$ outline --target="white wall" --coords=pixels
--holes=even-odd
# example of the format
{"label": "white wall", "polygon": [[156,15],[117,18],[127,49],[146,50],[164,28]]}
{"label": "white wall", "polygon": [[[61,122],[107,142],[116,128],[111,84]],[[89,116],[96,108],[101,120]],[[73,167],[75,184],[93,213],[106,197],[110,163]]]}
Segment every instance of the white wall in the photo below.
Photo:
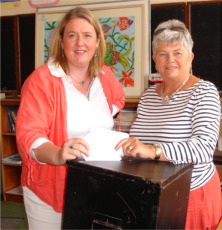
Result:
{"label": "white wall", "polygon": [[[1,10],[0,15],[3,16],[12,15],[25,14],[34,13],[36,12],[36,8],[32,8],[29,3],[28,0],[21,0],[20,7],[5,9],[7,8],[1,8]],[[60,0],[58,5],[68,5],[85,3],[104,2],[110,2],[110,0],[65,0]],[[184,2],[188,2],[193,1],[191,2],[198,1],[204,1],[202,0],[163,0],[150,0],[150,4],[167,3]],[[111,0],[112,1],[119,1],[117,0]]]}

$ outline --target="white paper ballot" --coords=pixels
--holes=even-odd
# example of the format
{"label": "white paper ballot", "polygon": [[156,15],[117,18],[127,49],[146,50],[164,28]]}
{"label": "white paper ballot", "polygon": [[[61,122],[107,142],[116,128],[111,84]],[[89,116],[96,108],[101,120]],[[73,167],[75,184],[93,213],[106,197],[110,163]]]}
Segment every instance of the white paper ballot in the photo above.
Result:
{"label": "white paper ballot", "polygon": [[123,152],[121,147],[117,152],[114,148],[119,141],[130,136],[129,135],[128,133],[119,132],[111,130],[101,129],[92,129],[84,138],[88,143],[90,147],[89,153],[89,157],[86,157],[84,154],[83,157],[86,161],[120,161],[123,156]]}

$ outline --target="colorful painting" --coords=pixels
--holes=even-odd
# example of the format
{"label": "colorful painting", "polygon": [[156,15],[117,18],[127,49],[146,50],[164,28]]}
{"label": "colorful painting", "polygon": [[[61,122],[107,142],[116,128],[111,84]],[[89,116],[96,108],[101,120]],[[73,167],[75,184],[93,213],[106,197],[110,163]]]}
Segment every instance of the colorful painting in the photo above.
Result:
{"label": "colorful painting", "polygon": [[107,49],[106,52],[105,62],[113,71],[117,79],[122,83],[124,87],[134,87],[134,51],[135,25],[133,15],[128,17],[104,18],[99,19],[105,36]]}
{"label": "colorful painting", "polygon": [[[134,48],[135,28],[134,17],[128,16],[130,17],[101,18],[99,20],[103,30],[106,41],[107,50],[106,51],[105,64],[111,68],[115,75],[117,79],[121,82],[124,87],[134,87]],[[45,22],[44,60],[46,62],[49,54],[49,50],[50,36],[55,28],[58,24],[58,22]]]}
{"label": "colorful painting", "polygon": [[50,41],[50,37],[52,34],[54,29],[58,26],[59,22],[54,22],[56,21],[51,22],[47,22],[47,20],[44,25],[44,63],[46,63],[49,57],[49,51]]}
{"label": "colorful painting", "polygon": [[[104,33],[107,48],[104,62],[111,69],[118,80],[123,86],[127,100],[138,100],[146,87],[147,77],[150,71],[150,52],[148,44],[150,40],[148,30],[149,32],[149,13],[148,9],[150,5],[148,0],[137,0],[128,2],[122,1],[114,2],[86,4],[85,7],[89,8],[99,20]],[[48,60],[50,36],[66,12],[74,6],[60,6],[62,7],[40,8],[37,10],[36,43],[36,51],[35,64],[36,68]]]}

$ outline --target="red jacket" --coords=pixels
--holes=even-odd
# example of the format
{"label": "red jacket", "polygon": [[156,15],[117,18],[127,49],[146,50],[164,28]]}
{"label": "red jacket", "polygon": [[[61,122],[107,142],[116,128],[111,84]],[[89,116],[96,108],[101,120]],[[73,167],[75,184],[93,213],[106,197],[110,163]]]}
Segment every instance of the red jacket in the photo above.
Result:
{"label": "red jacket", "polygon": [[[26,186],[30,189],[42,200],[54,208],[58,212],[63,212],[65,187],[67,170],[67,166],[56,166],[48,164],[40,164],[29,156],[29,151],[31,146],[35,140],[42,137],[46,138],[58,146],[62,146],[64,142],[68,139],[66,119],[67,115],[65,89],[61,77],[56,77],[51,74],[47,64],[46,64],[34,70],[23,85],[21,96],[21,101],[16,122],[16,137],[19,154],[21,155],[23,161],[22,168],[21,185]],[[106,65],[103,69],[104,74],[99,77],[111,111],[113,105],[117,106],[120,110],[124,107],[125,101],[125,96],[121,84],[118,82],[113,73]]]}

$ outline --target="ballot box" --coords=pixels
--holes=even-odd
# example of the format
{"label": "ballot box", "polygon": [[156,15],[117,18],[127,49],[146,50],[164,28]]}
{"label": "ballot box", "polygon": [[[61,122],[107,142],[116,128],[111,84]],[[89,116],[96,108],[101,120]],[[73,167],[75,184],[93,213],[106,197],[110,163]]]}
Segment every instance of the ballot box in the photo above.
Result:
{"label": "ballot box", "polygon": [[122,160],[120,161],[68,161],[68,171],[65,198],[65,204],[63,222],[63,229],[184,229],[187,209],[192,169],[192,164],[175,165],[168,162],[157,162],[149,160]]}

